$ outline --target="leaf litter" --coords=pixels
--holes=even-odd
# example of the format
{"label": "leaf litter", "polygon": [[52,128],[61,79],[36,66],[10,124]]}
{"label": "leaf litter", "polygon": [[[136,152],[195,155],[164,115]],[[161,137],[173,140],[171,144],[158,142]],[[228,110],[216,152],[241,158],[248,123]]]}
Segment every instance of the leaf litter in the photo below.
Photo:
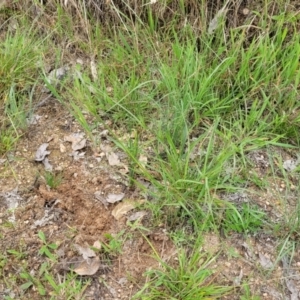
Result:
{"label": "leaf litter", "polygon": [[35,157],[35,161],[42,162],[45,158],[45,157],[51,153],[51,151],[47,151],[47,150],[49,143],[42,143],[44,144],[40,145],[36,152]]}
{"label": "leaf litter", "polygon": [[130,200],[128,200],[118,204],[112,211],[112,215],[116,220],[120,220],[124,215],[135,208],[135,202]]}
{"label": "leaf litter", "polygon": [[53,168],[48,159],[46,156],[47,156],[52,152],[46,150],[49,144],[50,143],[43,143],[38,149],[36,152],[35,157],[35,161],[42,162],[44,165],[46,171],[52,172]]}
{"label": "leaf litter", "polygon": [[121,194],[108,194],[106,198],[106,201],[109,203],[115,203],[120,201],[124,198],[125,194],[123,193],[119,193]]}
{"label": "leaf litter", "polygon": [[77,151],[82,149],[86,147],[86,139],[84,137],[84,133],[73,133],[73,134],[66,136],[65,136],[64,140],[71,143],[73,145],[71,146],[73,151]]}
{"label": "leaf litter", "polygon": [[[15,222],[15,216],[14,211],[19,205],[23,200],[22,196],[20,194],[19,196],[18,187],[17,187],[12,190],[7,192],[1,192],[0,195],[0,201],[2,197],[3,200],[4,198],[4,201],[8,210],[12,213],[11,214],[9,218],[9,221],[13,223]],[[1,205],[1,200],[0,203]]]}

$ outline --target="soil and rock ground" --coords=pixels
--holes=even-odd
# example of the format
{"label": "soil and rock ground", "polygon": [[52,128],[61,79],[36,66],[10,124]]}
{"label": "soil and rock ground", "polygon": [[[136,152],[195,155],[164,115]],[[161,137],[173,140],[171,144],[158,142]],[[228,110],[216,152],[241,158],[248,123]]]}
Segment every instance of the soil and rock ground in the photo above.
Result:
{"label": "soil and rock ground", "polygon": [[[182,4],[176,1],[168,6],[157,1],[136,5],[130,2],[91,1],[85,8],[81,2],[63,3],[50,2],[30,5],[25,1],[16,3],[0,3],[1,15],[1,50],[0,85],[1,105],[0,214],[0,299],[271,299],[300,299],[299,202],[299,54],[299,7],[297,3],[230,1]],[[167,26],[173,19],[174,32],[186,22],[192,25],[189,38],[196,43],[191,46],[185,36],[176,35],[164,40],[167,34],[172,35]],[[30,26],[33,21],[42,40],[34,43],[35,35],[19,38],[21,26]],[[233,31],[245,29],[243,39],[239,40]],[[149,34],[148,44],[142,39]],[[199,14],[194,10],[206,8]],[[209,37],[204,41],[205,29]],[[237,62],[230,61],[236,54]],[[86,10],[93,12],[87,17]],[[71,35],[70,23],[74,30]]]}

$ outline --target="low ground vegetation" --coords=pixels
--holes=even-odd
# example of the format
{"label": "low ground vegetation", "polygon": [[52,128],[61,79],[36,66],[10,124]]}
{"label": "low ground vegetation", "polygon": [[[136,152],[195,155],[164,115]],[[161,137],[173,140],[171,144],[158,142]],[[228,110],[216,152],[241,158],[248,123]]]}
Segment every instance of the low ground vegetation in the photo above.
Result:
{"label": "low ground vegetation", "polygon": [[[9,299],[205,299],[299,299],[299,212],[300,70],[300,6],[294,1],[259,1],[255,3],[244,1],[143,1],[139,3],[128,1],[67,1],[61,3],[52,0],[45,3],[20,1],[0,3],[0,103],[1,207],[0,224],[0,298]],[[42,143],[49,143],[49,159],[53,166],[32,157]],[[89,264],[77,266],[73,260],[77,250]],[[11,205],[12,199],[19,199],[18,207]],[[70,155],[66,152],[70,142],[73,151]],[[140,216],[127,215],[132,210]],[[90,192],[98,199],[91,201]],[[118,215],[123,208],[128,213]]]}

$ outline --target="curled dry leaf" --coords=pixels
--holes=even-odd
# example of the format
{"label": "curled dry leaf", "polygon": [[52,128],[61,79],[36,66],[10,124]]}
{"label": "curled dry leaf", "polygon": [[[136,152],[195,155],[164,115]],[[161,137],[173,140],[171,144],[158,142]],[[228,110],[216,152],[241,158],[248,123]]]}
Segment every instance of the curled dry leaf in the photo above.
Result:
{"label": "curled dry leaf", "polygon": [[145,202],[145,200],[134,200],[136,201],[130,200],[125,200],[124,202],[120,203],[113,209],[112,214],[115,218],[116,219],[118,220],[128,212],[136,207],[137,204],[141,204]]}
{"label": "curled dry leaf", "polygon": [[106,198],[106,201],[109,203],[115,203],[120,201],[124,198],[125,194],[123,193],[119,193],[121,194],[108,194]]}
{"label": "curled dry leaf", "polygon": [[83,259],[87,260],[89,258],[96,257],[96,255],[94,251],[88,247],[84,246],[86,247],[81,246],[77,244],[74,245],[74,246],[78,252],[78,253],[82,255]]}
{"label": "curled dry leaf", "polygon": [[52,70],[49,74],[47,78],[48,82],[52,85],[57,85],[59,81],[63,79],[67,74],[70,69],[70,67],[68,66],[62,66],[62,67],[55,69]]}
{"label": "curled dry leaf", "polygon": [[23,198],[19,195],[17,186],[16,188],[10,191],[6,192],[0,192],[0,199],[3,198],[4,202],[6,205],[8,209],[13,209],[17,208],[20,202],[23,201]]}
{"label": "curled dry leaf", "polygon": [[40,145],[36,152],[35,157],[35,161],[43,161],[45,157],[51,153],[51,152],[46,150],[49,144],[47,143],[42,143],[44,144]]}
{"label": "curled dry leaf", "polygon": [[46,171],[51,172],[52,172],[53,168],[51,164],[50,164],[48,159],[46,156],[42,162],[44,165]]}
{"label": "curled dry leaf", "polygon": [[84,137],[84,133],[74,133],[68,136],[65,136],[64,140],[72,143],[72,149],[75,151],[80,150],[86,147],[86,139]]}
{"label": "curled dry leaf", "polygon": [[143,217],[147,215],[147,212],[145,211],[140,211],[136,212],[130,215],[127,219],[128,221],[133,222],[137,220],[141,220]]}
{"label": "curled dry leaf", "polygon": [[94,194],[95,198],[98,200],[107,208],[108,204],[109,204],[104,197],[101,191],[96,191]]}
{"label": "curled dry leaf", "polygon": [[135,208],[135,202],[131,200],[128,200],[118,204],[113,210],[112,213],[113,217],[117,220],[121,219],[126,213]]}
{"label": "curled dry leaf", "polygon": [[53,220],[55,216],[52,212],[51,214],[48,210],[45,210],[44,216],[40,219],[35,221],[34,223],[31,227],[31,229],[36,229],[37,227],[41,227],[47,225],[52,224],[52,220]]}
{"label": "curled dry leaf", "polygon": [[100,137],[106,138],[108,136],[109,132],[109,131],[105,129],[106,130],[101,131],[99,134]]}
{"label": "curled dry leaf", "polygon": [[272,261],[263,254],[261,252],[257,253],[259,254],[259,260],[262,267],[262,268],[267,269],[269,269],[273,267],[273,265]]}
{"label": "curled dry leaf", "polygon": [[118,156],[118,155],[113,152],[107,152],[106,155],[107,158],[110,166],[116,166],[120,165],[120,160]]}
{"label": "curled dry leaf", "polygon": [[101,264],[100,265],[100,261],[99,257],[94,257],[86,260],[82,260],[74,269],[73,271],[79,275],[84,276],[85,276],[89,275],[90,276],[95,274],[99,269]]}
{"label": "curled dry leaf", "polygon": [[287,160],[283,162],[283,167],[286,171],[290,172],[297,168],[298,164],[299,166],[299,161],[297,160],[298,161],[292,160]]}
{"label": "curled dry leaf", "polygon": [[39,115],[35,114],[31,115],[30,117],[26,118],[26,121],[28,125],[36,125],[38,123],[39,119],[43,118]]}
{"label": "curled dry leaf", "polygon": [[75,161],[79,161],[77,160],[84,158],[85,154],[85,152],[74,151],[70,154],[68,155],[71,156],[72,156]]}

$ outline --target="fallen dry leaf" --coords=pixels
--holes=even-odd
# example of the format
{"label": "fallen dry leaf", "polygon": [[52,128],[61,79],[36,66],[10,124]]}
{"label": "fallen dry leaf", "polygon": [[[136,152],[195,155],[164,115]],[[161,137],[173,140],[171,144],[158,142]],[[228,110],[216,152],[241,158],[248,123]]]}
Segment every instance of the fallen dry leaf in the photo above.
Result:
{"label": "fallen dry leaf", "polygon": [[82,255],[83,259],[87,260],[89,258],[95,257],[96,255],[94,251],[87,246],[81,246],[77,244],[74,244],[74,246],[78,252],[78,253]]}
{"label": "fallen dry leaf", "polygon": [[261,252],[257,253],[259,254],[259,260],[262,267],[262,268],[267,269],[269,269],[273,267],[273,265],[272,261],[263,254]]}
{"label": "fallen dry leaf", "polygon": [[90,258],[86,260],[83,260],[72,270],[79,275],[84,276],[88,275],[90,276],[95,274],[99,269],[101,264],[100,265],[100,261],[99,257],[93,257],[95,258]]}
{"label": "fallen dry leaf", "polygon": [[79,161],[77,160],[84,158],[85,154],[85,152],[74,151],[70,154],[68,155],[71,156],[72,156],[75,161]]}
{"label": "fallen dry leaf", "polygon": [[72,143],[72,149],[75,151],[80,150],[84,148],[85,148],[86,144],[86,139],[84,137],[84,133],[74,133],[68,136],[65,136],[64,140]]}
{"label": "fallen dry leaf", "polygon": [[30,125],[36,125],[38,123],[39,119],[43,118],[39,115],[34,114],[30,116],[31,117],[26,118],[27,124]]}
{"label": "fallen dry leaf", "polygon": [[48,159],[46,156],[42,162],[44,165],[46,171],[51,172],[52,172],[53,168],[51,164],[50,164]]}
{"label": "fallen dry leaf", "polygon": [[96,191],[94,194],[95,198],[98,200],[107,208],[108,204],[109,204],[104,197],[101,191]]}
{"label": "fallen dry leaf", "polygon": [[113,209],[112,214],[115,219],[118,220],[124,215],[131,210],[134,209],[137,203],[138,202],[136,202],[132,200],[127,200],[121,203],[120,203]]}
{"label": "fallen dry leaf", "polygon": [[47,143],[42,143],[44,144],[40,145],[36,152],[35,157],[35,161],[43,161],[45,157],[51,153],[51,152],[46,150],[49,144]]}
{"label": "fallen dry leaf", "polygon": [[283,167],[286,171],[290,172],[297,168],[297,167],[299,164],[299,160],[285,160],[283,163]]}
{"label": "fallen dry leaf", "polygon": [[128,221],[132,222],[137,220],[141,220],[143,217],[147,215],[147,212],[145,211],[140,211],[136,212],[130,215],[127,219]]}
{"label": "fallen dry leaf", "polygon": [[23,199],[19,194],[18,192],[18,188],[16,186],[16,188],[10,191],[6,192],[0,192],[0,199],[3,198],[5,205],[6,203],[7,208],[12,210],[18,207],[19,203],[24,200]]}
{"label": "fallen dry leaf", "polygon": [[120,160],[118,156],[118,155],[113,152],[106,152],[106,156],[108,160],[109,165],[112,166],[116,166],[120,165]]}
{"label": "fallen dry leaf", "polygon": [[68,66],[62,66],[62,67],[55,69],[52,70],[49,74],[47,78],[47,79],[50,84],[55,86],[56,85],[65,77],[70,69],[70,67]]}
{"label": "fallen dry leaf", "polygon": [[115,203],[122,200],[123,199],[125,195],[124,193],[119,193],[121,194],[108,194],[106,198],[106,201],[109,203]]}

